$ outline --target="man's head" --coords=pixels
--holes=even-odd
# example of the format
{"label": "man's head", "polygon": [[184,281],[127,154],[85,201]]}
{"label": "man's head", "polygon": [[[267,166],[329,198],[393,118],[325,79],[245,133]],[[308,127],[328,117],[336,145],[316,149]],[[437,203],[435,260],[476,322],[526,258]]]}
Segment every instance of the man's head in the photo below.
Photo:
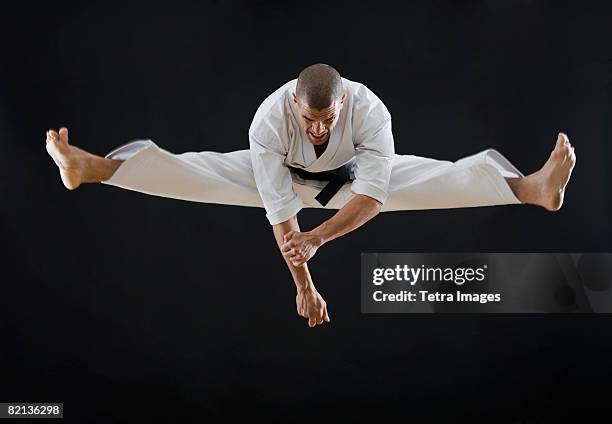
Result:
{"label": "man's head", "polygon": [[300,125],[305,131],[310,142],[315,145],[321,145],[328,141],[331,132],[337,122],[346,97],[344,92],[340,75],[333,67],[323,64],[315,64],[306,68],[299,74],[296,91],[293,95],[299,114]]}

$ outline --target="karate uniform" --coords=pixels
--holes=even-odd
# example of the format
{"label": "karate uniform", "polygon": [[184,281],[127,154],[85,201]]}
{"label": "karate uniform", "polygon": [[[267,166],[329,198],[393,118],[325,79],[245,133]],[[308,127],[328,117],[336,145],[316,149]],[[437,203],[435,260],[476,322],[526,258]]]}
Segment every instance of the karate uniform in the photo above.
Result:
{"label": "karate uniform", "polygon": [[[383,211],[470,207],[520,203],[503,177],[522,177],[522,173],[497,151],[489,149],[453,162],[395,153],[390,114],[381,100],[365,85],[342,78],[343,86],[347,95],[336,126],[332,131],[325,151],[317,158],[313,146],[298,123],[298,109],[293,100],[297,79],[289,81],[265,99],[256,112],[249,130],[249,149],[225,153],[207,151],[176,154],[162,148],[150,140],[137,140],[123,145],[108,153],[105,157],[125,161],[110,179],[103,183],[154,195],[200,202],[265,208],[267,218],[272,225],[285,221],[304,208],[340,209],[356,194],[366,195],[381,202]],[[323,206],[314,198],[328,182],[299,177],[290,167],[314,173],[332,170],[344,165],[348,167],[351,179]]]}

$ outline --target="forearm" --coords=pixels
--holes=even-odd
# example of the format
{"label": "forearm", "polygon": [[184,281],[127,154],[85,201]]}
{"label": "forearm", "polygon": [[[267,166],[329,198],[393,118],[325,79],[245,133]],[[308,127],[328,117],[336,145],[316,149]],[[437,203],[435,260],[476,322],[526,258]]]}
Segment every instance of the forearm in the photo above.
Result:
{"label": "forearm", "polygon": [[331,218],[327,220],[311,231],[312,234],[320,238],[321,244],[325,243],[339,237],[352,231],[359,227],[374,217],[380,212],[381,204],[373,198],[363,195],[357,194],[342,208]]}
{"label": "forearm", "polygon": [[[282,255],[293,277],[297,290],[303,290],[307,288],[315,288],[306,263],[299,266],[294,266],[289,259]],[[300,230],[296,215],[288,220],[279,224],[273,225],[273,230],[277,244],[280,249],[284,241],[283,239],[284,235],[290,231],[300,231]]]}

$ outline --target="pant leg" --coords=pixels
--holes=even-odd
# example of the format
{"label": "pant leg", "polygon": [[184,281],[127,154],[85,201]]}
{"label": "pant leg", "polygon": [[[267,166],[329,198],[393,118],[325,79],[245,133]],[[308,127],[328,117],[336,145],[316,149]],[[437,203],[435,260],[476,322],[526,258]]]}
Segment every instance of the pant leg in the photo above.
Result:
{"label": "pant leg", "polygon": [[173,154],[159,147],[152,140],[138,140],[126,144],[108,153],[105,157],[124,161],[111,178],[102,183],[157,196],[200,202],[255,207],[264,207],[254,180],[249,150],[243,150],[225,153],[211,152],[190,152],[179,154]]}
{"label": "pant leg", "polygon": [[[395,155],[390,178],[388,199],[382,207],[381,212],[409,210],[440,209],[500,205],[521,203],[505,181],[505,177],[520,177],[524,175],[502,155],[494,149],[488,149],[474,155],[463,158],[455,162],[445,161],[410,155]],[[350,183],[347,183],[336,196],[340,208],[354,196],[350,190]]]}

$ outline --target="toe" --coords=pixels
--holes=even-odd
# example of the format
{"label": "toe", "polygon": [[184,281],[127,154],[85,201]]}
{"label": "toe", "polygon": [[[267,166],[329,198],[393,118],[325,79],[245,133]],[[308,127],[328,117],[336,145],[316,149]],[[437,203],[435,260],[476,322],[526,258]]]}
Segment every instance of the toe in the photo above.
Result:
{"label": "toe", "polygon": [[567,136],[563,133],[561,131],[558,135],[557,142],[557,146],[560,146],[567,142],[568,140]]}
{"label": "toe", "polygon": [[68,141],[68,129],[64,127],[62,127],[59,131],[59,138],[63,143],[67,143]]}

